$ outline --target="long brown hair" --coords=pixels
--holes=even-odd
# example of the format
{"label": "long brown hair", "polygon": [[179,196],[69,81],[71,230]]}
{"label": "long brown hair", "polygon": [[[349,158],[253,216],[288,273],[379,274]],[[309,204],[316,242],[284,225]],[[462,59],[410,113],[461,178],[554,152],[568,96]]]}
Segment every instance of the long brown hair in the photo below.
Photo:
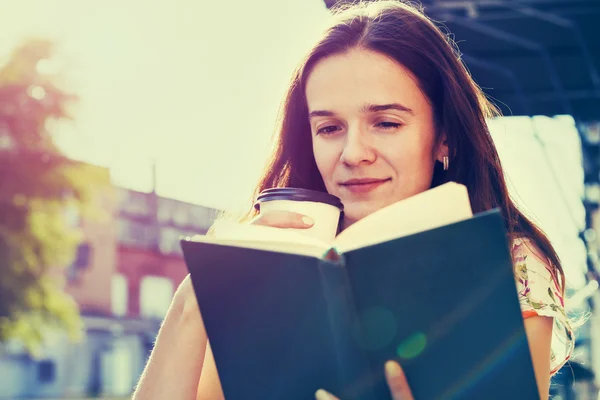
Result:
{"label": "long brown hair", "polygon": [[[393,59],[411,71],[432,106],[439,140],[442,131],[445,136],[450,153],[450,167],[447,172],[436,162],[431,187],[453,180],[467,187],[474,213],[497,208],[501,209],[509,237],[523,236],[530,239],[558,272],[564,293],[564,275],[559,258],[545,234],[519,211],[509,196],[500,160],[486,122],[486,118],[497,117],[499,113],[472,79],[462,62],[456,44],[418,8],[400,1],[385,0],[360,3],[335,9],[333,23],[301,63],[294,74],[281,109],[274,149],[255,192],[255,198],[261,190],[272,187],[297,187],[326,191],[313,155],[305,87],[308,76],[315,64],[326,57],[356,48],[361,48],[379,52]],[[251,217],[257,213],[252,208],[247,217]]]}

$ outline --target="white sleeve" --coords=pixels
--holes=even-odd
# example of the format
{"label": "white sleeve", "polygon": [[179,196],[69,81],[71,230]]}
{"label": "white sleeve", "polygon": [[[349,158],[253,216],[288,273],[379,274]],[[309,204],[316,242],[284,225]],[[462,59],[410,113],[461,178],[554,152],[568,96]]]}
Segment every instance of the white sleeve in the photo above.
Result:
{"label": "white sleeve", "polygon": [[570,357],[574,347],[573,332],[568,318],[565,311],[564,302],[559,279],[556,270],[543,257],[539,251],[529,239],[515,239],[512,246],[512,254],[514,262],[516,283],[523,317],[542,316],[554,318],[551,364],[552,374],[558,371]]}

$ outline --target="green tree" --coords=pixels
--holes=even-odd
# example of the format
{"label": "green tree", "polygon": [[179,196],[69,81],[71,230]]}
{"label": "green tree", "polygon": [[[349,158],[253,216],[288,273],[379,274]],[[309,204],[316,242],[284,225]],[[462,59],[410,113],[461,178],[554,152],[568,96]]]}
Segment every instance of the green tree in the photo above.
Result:
{"label": "green tree", "polygon": [[4,64],[0,66],[0,343],[15,339],[23,342],[33,355],[43,342],[46,329],[59,329],[68,333],[74,340],[82,335],[81,322],[77,305],[64,290],[64,267],[70,265],[82,236],[79,227],[69,223],[67,211],[75,212],[85,216],[93,214],[95,188],[104,182],[97,168],[65,158],[53,139],[51,127],[58,121],[70,118],[69,110],[78,98],[60,87],[60,71],[49,72],[44,69],[53,58],[54,46],[50,41],[37,39],[27,41],[14,49]]}

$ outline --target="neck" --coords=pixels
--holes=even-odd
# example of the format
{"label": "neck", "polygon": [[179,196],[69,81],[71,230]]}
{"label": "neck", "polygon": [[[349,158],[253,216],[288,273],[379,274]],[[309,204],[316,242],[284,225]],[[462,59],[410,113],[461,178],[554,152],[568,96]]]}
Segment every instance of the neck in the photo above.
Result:
{"label": "neck", "polygon": [[350,219],[345,216],[344,217],[340,228],[340,232],[344,231],[347,228],[356,222],[355,220]]}

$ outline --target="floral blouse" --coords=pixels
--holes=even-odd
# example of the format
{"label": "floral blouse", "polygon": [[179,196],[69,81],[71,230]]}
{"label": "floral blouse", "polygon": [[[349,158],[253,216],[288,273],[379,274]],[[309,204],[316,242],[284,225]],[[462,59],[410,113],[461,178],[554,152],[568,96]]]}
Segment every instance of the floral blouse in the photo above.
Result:
{"label": "floral blouse", "polygon": [[559,278],[542,257],[533,243],[529,239],[519,238],[512,242],[512,254],[515,265],[515,276],[522,314],[524,319],[534,316],[545,316],[554,318],[551,359],[551,375],[555,374],[570,358],[574,347],[573,332],[564,308],[564,300],[560,290]]}

